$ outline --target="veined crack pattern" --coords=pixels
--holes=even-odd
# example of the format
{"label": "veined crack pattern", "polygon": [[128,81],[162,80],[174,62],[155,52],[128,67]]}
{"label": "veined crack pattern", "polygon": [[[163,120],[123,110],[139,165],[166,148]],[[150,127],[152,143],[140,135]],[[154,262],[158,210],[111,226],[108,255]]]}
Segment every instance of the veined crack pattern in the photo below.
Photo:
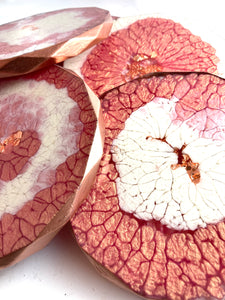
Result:
{"label": "veined crack pattern", "polygon": [[[225,187],[225,145],[223,134],[216,134],[215,131],[205,130],[208,120],[213,118],[209,108],[205,113],[206,119],[202,119],[199,111],[186,121],[182,121],[177,117],[176,108],[177,98],[173,97],[173,99],[157,98],[132,113],[125,123],[125,127],[114,140],[112,146],[112,156],[119,174],[116,182],[119,204],[122,210],[133,214],[137,217],[144,220],[159,220],[170,228],[178,230],[194,230],[198,227],[204,227],[210,223],[216,223],[225,217],[225,196],[223,191]],[[220,120],[222,127],[225,120]]]}

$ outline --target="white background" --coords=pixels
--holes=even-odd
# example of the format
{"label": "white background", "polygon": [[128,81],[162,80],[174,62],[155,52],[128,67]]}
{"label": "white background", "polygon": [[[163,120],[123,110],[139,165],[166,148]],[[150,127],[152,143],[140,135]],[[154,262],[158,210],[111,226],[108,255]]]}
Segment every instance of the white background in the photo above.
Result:
{"label": "white background", "polygon": [[[72,299],[93,300],[113,300],[117,299],[130,300],[140,299],[139,297],[121,289],[99,276],[75,243],[66,229],[63,229],[55,239],[44,249],[16,265],[12,267],[0,271],[0,295],[1,299],[19,299],[28,300],[46,299],[50,298],[56,300]],[[195,20],[199,20],[205,28],[211,27],[214,30],[219,31],[220,35],[225,38],[225,30],[224,1],[214,0],[210,1],[192,0],[181,1],[169,0],[99,0],[93,1],[89,0],[38,0],[34,1],[30,0],[0,0],[0,24],[8,22],[24,17],[42,12],[54,10],[68,7],[91,6],[95,6],[109,10],[113,16],[129,16],[150,13],[162,13],[169,16],[178,16]]]}

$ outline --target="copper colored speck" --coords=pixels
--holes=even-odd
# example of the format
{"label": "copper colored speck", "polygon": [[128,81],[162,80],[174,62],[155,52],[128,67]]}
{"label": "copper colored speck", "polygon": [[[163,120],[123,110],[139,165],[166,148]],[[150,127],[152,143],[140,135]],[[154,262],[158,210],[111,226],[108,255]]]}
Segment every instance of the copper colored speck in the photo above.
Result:
{"label": "copper colored speck", "polygon": [[159,72],[162,71],[162,67],[158,65],[156,58],[157,56],[156,52],[151,52],[153,53],[149,56],[142,54],[138,54],[131,58],[131,60],[130,64],[127,64],[127,67],[128,71],[126,75],[127,78],[133,79],[139,76],[143,76],[149,73]]}
{"label": "copper colored speck", "polygon": [[17,131],[7,138],[1,143],[0,144],[0,153],[4,153],[6,150],[7,146],[18,146],[22,137],[22,131]]}

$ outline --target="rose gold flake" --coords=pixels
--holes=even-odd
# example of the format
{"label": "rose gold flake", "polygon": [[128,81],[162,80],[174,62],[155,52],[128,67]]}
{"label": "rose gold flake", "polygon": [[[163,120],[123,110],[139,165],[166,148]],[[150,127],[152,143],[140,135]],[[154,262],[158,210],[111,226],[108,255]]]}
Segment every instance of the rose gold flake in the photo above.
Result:
{"label": "rose gold flake", "polygon": [[157,54],[154,50],[149,56],[142,54],[138,54],[132,57],[130,61],[131,62],[127,64],[127,68],[128,72],[127,71],[126,75],[123,75],[124,78],[133,79],[137,77],[138,76],[142,76],[149,73],[160,72],[162,71],[162,67],[158,64],[155,58],[157,57]]}
{"label": "rose gold flake", "polygon": [[0,144],[0,153],[4,153],[6,151],[7,147],[9,147],[18,146],[22,137],[22,131],[17,131],[7,138],[1,143]]}

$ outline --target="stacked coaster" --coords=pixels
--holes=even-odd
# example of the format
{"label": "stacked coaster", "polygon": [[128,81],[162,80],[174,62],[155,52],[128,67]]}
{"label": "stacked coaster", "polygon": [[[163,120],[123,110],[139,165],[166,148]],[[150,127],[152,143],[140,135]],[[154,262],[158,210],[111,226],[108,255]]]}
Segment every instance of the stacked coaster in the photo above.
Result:
{"label": "stacked coaster", "polygon": [[[225,238],[225,94],[224,39],[204,30],[198,22],[151,16],[141,16],[129,18],[112,18],[108,12],[97,8],[83,8],[57,11],[39,15],[0,26],[0,100],[1,106],[0,185],[1,203],[0,209],[1,235],[1,268],[15,263],[45,246],[68,221],[78,244],[101,274],[118,285],[148,299],[222,299],[225,294],[224,284],[225,276],[224,260]],[[62,26],[58,29],[57,22],[60,18]]]}

